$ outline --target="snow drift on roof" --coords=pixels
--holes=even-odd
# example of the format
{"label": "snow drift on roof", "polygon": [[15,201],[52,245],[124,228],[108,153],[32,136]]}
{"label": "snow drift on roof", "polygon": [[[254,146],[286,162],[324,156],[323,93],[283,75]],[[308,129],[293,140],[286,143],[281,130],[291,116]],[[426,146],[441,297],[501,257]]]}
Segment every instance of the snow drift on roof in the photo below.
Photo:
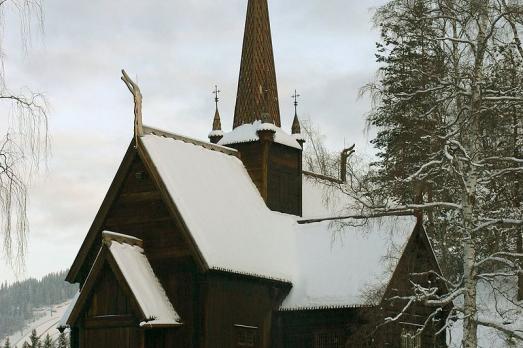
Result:
{"label": "snow drift on roof", "polygon": [[350,208],[354,205],[354,201],[340,190],[340,184],[317,178],[311,176],[303,173],[302,178],[302,213],[303,219],[307,219],[331,217],[349,215],[357,212],[351,212]]}
{"label": "snow drift on roof", "polygon": [[[386,283],[390,278],[389,270],[395,267],[397,259],[392,262],[385,262],[391,251],[401,253],[416,224],[415,217],[389,217],[378,219],[366,226],[344,227],[340,235],[344,239],[333,242],[333,236],[337,231],[327,222],[299,225],[296,220],[300,217],[270,211],[267,207],[241,161],[237,157],[216,151],[188,142],[150,134],[143,136],[141,140],[197,246],[210,269],[224,270],[293,282],[293,287],[281,309],[288,309],[345,306],[360,306],[367,303],[364,294],[365,287],[376,286],[375,278]],[[313,179],[304,178],[304,217],[330,217],[344,211],[349,204],[348,198],[335,187],[325,185]],[[328,188],[333,189],[330,194],[334,199],[330,208],[324,208],[322,196]]]}
{"label": "snow drift on roof", "polygon": [[144,146],[205,260],[210,268],[222,269],[280,279],[291,280],[293,272],[294,239],[293,234],[294,217],[270,211],[263,200],[241,161],[237,158],[217,151],[213,151],[200,146],[170,138],[151,135],[145,135],[141,139]]}
{"label": "snow drift on roof", "polygon": [[258,131],[269,130],[275,131],[274,142],[301,150],[302,148],[295,138],[291,135],[288,134],[278,127],[273,124],[267,123],[263,123],[259,120],[249,124],[244,124],[234,129],[230,132],[224,134],[223,138],[217,144],[226,146],[226,145],[257,141],[259,140]]}
{"label": "snow drift on roof", "polygon": [[143,326],[172,325],[177,325],[181,324],[179,315],[175,311],[164,290],[154,273],[151,266],[143,252],[143,249],[138,246],[113,241],[110,242],[109,249],[115,260],[122,274],[126,280],[137,302],[145,316],[146,320],[139,325]]}
{"label": "snow drift on roof", "polygon": [[387,217],[378,219],[373,219],[365,226],[361,226],[362,221],[351,221],[357,225],[349,226],[350,221],[344,220],[344,225],[337,225],[327,222],[304,224],[298,226],[296,243],[297,261],[297,268],[293,283],[293,288],[281,306],[281,310],[311,309],[329,307],[340,307],[359,306],[367,304],[377,304],[368,302],[368,289],[376,290],[389,282],[393,271],[416,225],[416,219],[412,217]]}

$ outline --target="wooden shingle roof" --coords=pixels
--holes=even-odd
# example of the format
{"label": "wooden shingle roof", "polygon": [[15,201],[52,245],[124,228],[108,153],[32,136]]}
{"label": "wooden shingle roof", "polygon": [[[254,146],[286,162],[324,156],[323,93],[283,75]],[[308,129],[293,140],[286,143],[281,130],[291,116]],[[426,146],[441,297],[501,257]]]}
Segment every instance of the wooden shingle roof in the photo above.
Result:
{"label": "wooden shingle roof", "polygon": [[270,119],[276,126],[281,127],[276,77],[267,0],[249,0],[248,5],[239,78],[233,128],[261,119],[261,113],[268,113]]}

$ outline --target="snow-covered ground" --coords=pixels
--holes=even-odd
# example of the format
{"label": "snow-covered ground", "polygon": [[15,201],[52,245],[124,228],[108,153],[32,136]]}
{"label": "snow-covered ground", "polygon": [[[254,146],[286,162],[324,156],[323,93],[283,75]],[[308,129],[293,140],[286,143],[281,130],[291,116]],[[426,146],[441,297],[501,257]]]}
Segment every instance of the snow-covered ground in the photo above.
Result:
{"label": "snow-covered ground", "polygon": [[36,329],[38,335],[39,335],[43,340],[48,333],[54,341],[58,337],[59,333],[57,329],[58,323],[71,301],[71,299],[61,304],[53,305],[50,309],[50,307],[41,308],[34,311],[34,317],[39,318],[36,320],[31,322],[27,322],[24,330],[16,333],[9,337],[12,347],[21,347],[25,341],[29,341],[29,337],[33,329]]}
{"label": "snow-covered ground", "polygon": [[[516,301],[517,287],[517,279],[515,277],[500,281],[496,281],[491,284],[486,282],[480,282],[478,285],[478,316],[480,320],[488,322],[495,322],[507,329],[516,330],[519,335],[523,335],[523,301]],[[523,342],[513,339],[509,339],[508,336],[497,330],[488,327],[480,326],[478,329],[478,348],[523,348]],[[448,337],[450,342],[448,347],[455,348],[462,347],[461,343],[462,335],[462,321],[458,321],[449,331]]]}

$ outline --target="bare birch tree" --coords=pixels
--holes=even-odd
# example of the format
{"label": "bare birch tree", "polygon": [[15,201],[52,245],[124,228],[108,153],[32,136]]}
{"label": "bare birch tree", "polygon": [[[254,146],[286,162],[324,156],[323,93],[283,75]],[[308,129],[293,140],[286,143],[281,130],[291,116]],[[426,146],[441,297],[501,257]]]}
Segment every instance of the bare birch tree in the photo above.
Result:
{"label": "bare birch tree", "polygon": [[[369,121],[381,131],[375,143],[382,151],[380,165],[389,178],[382,183],[398,187],[398,192],[412,192],[411,197],[395,195],[383,206],[367,205],[371,213],[389,213],[413,210],[422,211],[426,217],[438,212],[441,218],[452,225],[451,232],[460,246],[461,262],[458,276],[452,279],[441,274],[436,275],[450,290],[444,295],[437,294],[437,289],[420,285],[413,281],[413,295],[395,299],[405,301],[404,313],[412,303],[420,302],[435,308],[434,314],[461,297],[464,301],[454,307],[453,317],[463,320],[463,348],[478,347],[477,326],[487,326],[523,343],[523,329],[514,328],[510,319],[495,322],[478,314],[477,290],[479,281],[492,282],[501,277],[522,276],[522,254],[514,240],[520,240],[523,223],[521,204],[523,197],[519,186],[523,176],[523,160],[521,156],[522,132],[521,110],[523,105],[522,72],[523,53],[519,33],[523,26],[523,2],[515,0],[392,0],[377,11],[376,22],[382,29],[384,42],[378,46],[382,73],[379,83],[369,86],[376,98],[376,105]],[[500,231],[511,237],[505,242],[485,248],[483,244]],[[502,78],[500,72],[508,68],[515,81],[511,85],[506,75]],[[509,146],[505,139],[514,136]]]}
{"label": "bare birch tree", "polygon": [[[27,214],[28,194],[28,188],[32,177],[38,170],[43,159],[45,160],[48,152],[48,126],[46,101],[42,94],[23,89],[18,90],[9,88],[8,80],[2,63],[2,69],[0,69],[0,105],[3,115],[0,121],[3,128],[0,131],[0,234],[2,246],[2,253],[12,266],[21,267],[25,253],[26,238],[29,230]],[[5,15],[17,17],[19,24],[21,49],[25,51],[30,45],[32,27],[36,25],[41,27],[43,23],[42,5],[41,0],[0,0],[0,23],[2,31],[15,29],[6,27]],[[0,58],[5,56],[5,46],[0,35]]]}

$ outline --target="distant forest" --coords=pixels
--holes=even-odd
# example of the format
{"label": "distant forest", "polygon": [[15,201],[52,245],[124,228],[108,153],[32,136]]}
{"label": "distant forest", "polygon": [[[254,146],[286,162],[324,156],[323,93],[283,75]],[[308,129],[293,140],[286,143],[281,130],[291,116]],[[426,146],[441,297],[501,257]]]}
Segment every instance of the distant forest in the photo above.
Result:
{"label": "distant forest", "polygon": [[0,339],[17,331],[23,329],[25,321],[32,319],[34,309],[61,303],[73,297],[77,291],[77,286],[68,283],[64,281],[67,271],[62,271],[55,273],[50,273],[39,280],[32,278],[22,281],[9,284],[6,282],[0,284]]}

